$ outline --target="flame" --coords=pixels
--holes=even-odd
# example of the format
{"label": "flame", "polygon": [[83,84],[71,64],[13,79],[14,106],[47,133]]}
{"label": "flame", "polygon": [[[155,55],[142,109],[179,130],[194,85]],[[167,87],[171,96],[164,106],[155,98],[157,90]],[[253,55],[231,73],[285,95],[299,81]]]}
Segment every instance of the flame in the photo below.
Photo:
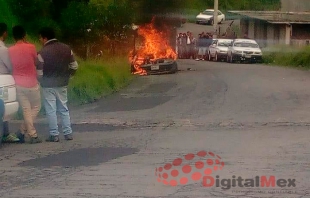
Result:
{"label": "flame", "polygon": [[[149,57],[151,61],[163,58],[167,58],[176,60],[177,59],[177,55],[175,51],[169,44],[169,32],[160,31],[154,26],[155,18],[153,18],[151,22],[151,23],[139,27],[138,31],[138,35],[139,35],[143,38],[143,42],[141,48],[137,50],[133,58],[130,59],[136,71],[134,74],[147,75],[147,72],[140,67],[144,64],[145,64],[145,58]],[[131,51],[131,54],[133,54],[133,51]]]}

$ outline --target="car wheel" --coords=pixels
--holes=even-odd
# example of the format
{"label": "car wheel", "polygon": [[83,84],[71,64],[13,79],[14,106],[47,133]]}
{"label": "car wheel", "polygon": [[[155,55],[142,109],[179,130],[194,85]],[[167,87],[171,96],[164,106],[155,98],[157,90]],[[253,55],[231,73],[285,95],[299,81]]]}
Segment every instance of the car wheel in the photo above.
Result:
{"label": "car wheel", "polygon": [[211,54],[212,53],[208,52],[208,61],[211,61],[212,59]]}
{"label": "car wheel", "polygon": [[233,56],[232,54],[230,57],[230,63],[234,63]]}
{"label": "car wheel", "polygon": [[177,62],[174,62],[172,66],[173,67],[172,72],[173,74],[178,72],[178,67]]}

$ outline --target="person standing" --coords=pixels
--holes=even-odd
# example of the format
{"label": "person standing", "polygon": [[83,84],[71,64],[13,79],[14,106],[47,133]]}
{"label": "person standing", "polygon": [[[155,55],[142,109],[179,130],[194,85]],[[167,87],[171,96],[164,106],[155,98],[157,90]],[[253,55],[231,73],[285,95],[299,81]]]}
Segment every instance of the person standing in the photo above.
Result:
{"label": "person standing", "polygon": [[198,61],[200,60],[204,60],[205,58],[206,51],[205,42],[204,43],[205,39],[205,33],[203,32],[200,34],[199,35],[197,43],[198,48],[198,52],[196,60]]}
{"label": "person standing", "polygon": [[[12,71],[12,65],[9,56],[8,49],[5,45],[4,41],[5,41],[8,35],[8,33],[7,28],[8,30],[7,24],[3,23],[0,23],[0,76],[1,74],[6,75],[10,75]],[[5,143],[12,143],[21,141],[17,138],[16,134],[9,133],[9,124],[6,118],[5,117],[3,118],[1,117],[0,119],[3,119],[2,129],[1,129],[0,133],[3,132],[3,138],[1,139],[0,140],[1,141]]]}
{"label": "person standing", "polygon": [[187,43],[186,45],[187,39],[187,34],[185,33],[184,32],[181,38],[181,57],[182,59],[186,59],[187,57],[187,47],[186,49]]}
{"label": "person standing", "polygon": [[55,37],[55,33],[53,29],[48,27],[42,28],[39,33],[39,39],[43,46],[41,50],[38,54],[38,59],[40,63],[41,75],[40,80],[43,92],[44,101],[44,105],[49,124],[49,130],[50,136],[45,140],[48,142],[59,142],[59,134],[58,127],[57,116],[56,112],[59,111],[62,123],[62,130],[66,141],[67,140],[73,140],[71,124],[69,110],[67,106],[67,88],[69,81],[70,77],[74,75],[78,67],[78,64],[75,59],[72,51],[69,46],[58,41]]}
{"label": "person standing", "polygon": [[16,41],[15,45],[8,49],[13,71],[12,73],[15,81],[18,101],[22,109],[24,121],[21,126],[19,131],[17,133],[17,137],[24,143],[26,138],[28,142],[32,144],[37,143],[41,143],[42,141],[38,136],[37,132],[34,126],[34,122],[41,108],[41,104],[40,87],[37,78],[36,66],[37,60],[37,54],[35,46],[31,44],[26,41],[26,33],[25,29],[21,26],[17,25],[12,28],[14,40]]}

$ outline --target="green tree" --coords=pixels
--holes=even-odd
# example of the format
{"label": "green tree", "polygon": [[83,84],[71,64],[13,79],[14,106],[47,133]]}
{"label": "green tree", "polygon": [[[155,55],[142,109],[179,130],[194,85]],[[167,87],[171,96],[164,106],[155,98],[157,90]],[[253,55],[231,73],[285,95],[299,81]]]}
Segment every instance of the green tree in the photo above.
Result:
{"label": "green tree", "polygon": [[130,7],[126,3],[119,5],[112,4],[106,7],[104,4],[94,3],[87,4],[76,2],[71,2],[63,12],[61,18],[61,25],[64,35],[64,39],[69,41],[82,50],[80,50],[81,57],[88,58],[91,54],[91,49],[99,43],[103,45],[105,41],[105,49],[110,49],[113,56],[118,46],[122,48],[122,42],[125,42],[128,37],[128,33],[131,28],[131,24],[133,23],[131,15],[132,11]]}
{"label": "green tree", "polygon": [[76,2],[85,3],[85,4],[89,3],[89,0],[51,0],[52,5],[52,9],[51,12],[54,20],[59,21],[61,16],[61,14],[63,11],[63,10],[67,8],[70,2]]}
{"label": "green tree", "polygon": [[13,14],[17,17],[19,23],[24,26],[27,30],[28,34],[31,34],[37,36],[37,34],[39,30],[42,26],[49,26],[54,27],[59,33],[59,28],[57,23],[53,20],[52,19],[50,13],[51,3],[50,1],[42,0],[10,0],[9,5],[11,9]]}

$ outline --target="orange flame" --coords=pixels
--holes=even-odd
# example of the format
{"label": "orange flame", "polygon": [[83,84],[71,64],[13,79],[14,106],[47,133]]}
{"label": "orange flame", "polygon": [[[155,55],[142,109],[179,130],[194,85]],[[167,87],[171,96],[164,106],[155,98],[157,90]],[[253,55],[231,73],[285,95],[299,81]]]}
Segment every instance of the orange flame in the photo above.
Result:
{"label": "orange flame", "polygon": [[154,60],[164,58],[168,58],[176,60],[177,56],[177,55],[175,51],[169,44],[169,32],[166,32],[160,31],[155,27],[154,22],[155,18],[153,18],[151,23],[147,24],[144,26],[139,27],[138,31],[138,35],[142,36],[143,38],[143,43],[140,49],[137,50],[134,58],[130,59],[133,64],[136,71],[134,74],[146,75],[147,73],[146,71],[141,68],[141,67],[144,63],[145,58],[148,57],[152,59],[150,60]]}

